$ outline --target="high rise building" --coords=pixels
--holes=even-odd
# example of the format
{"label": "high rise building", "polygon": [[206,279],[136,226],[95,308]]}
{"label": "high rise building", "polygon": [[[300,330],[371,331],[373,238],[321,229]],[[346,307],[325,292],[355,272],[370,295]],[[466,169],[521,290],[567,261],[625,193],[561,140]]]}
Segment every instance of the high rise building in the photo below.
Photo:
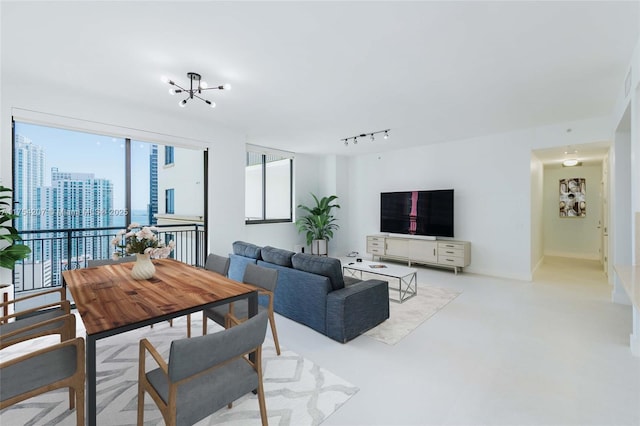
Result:
{"label": "high rise building", "polygon": [[13,191],[14,202],[17,202],[14,207],[19,216],[14,222],[14,226],[21,231],[42,229],[40,219],[42,215],[40,199],[40,195],[38,189],[44,186],[45,151],[42,147],[34,144],[30,139],[20,134],[15,134],[15,154],[14,177],[15,181]]}
{"label": "high rise building", "polygon": [[158,212],[158,145],[152,144],[150,151],[149,172],[150,180],[148,214],[148,223],[151,225],[157,225],[157,220],[156,215]]}

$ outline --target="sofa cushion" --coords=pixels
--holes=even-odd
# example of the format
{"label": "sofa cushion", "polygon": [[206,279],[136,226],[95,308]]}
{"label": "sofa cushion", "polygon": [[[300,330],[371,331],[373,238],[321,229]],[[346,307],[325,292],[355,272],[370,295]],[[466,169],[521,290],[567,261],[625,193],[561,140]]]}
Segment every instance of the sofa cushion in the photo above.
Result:
{"label": "sofa cushion", "polygon": [[261,247],[253,244],[241,241],[235,241],[232,246],[233,246],[233,254],[235,254],[247,257],[254,259],[261,259]]}
{"label": "sofa cushion", "polygon": [[256,265],[259,260],[231,253],[229,256],[230,260],[230,264],[228,272],[228,278],[239,282],[243,281],[245,270],[247,265],[251,263]]}
{"label": "sofa cushion", "polygon": [[333,290],[338,290],[344,288],[345,284],[343,279],[340,260],[333,258],[307,254],[303,253],[296,253],[292,258],[292,264],[295,269],[320,275],[329,278]]}
{"label": "sofa cushion", "polygon": [[264,261],[278,265],[288,267],[292,267],[292,263],[291,259],[295,253],[291,251],[275,248],[270,246],[266,246],[261,249],[261,256]]}

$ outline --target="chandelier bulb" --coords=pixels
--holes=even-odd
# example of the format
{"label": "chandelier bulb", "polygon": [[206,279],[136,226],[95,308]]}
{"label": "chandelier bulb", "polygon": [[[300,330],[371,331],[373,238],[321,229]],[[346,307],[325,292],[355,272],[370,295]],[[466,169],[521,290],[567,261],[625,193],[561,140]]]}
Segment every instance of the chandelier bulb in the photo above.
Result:
{"label": "chandelier bulb", "polygon": [[176,90],[172,88],[170,90],[169,88],[169,93],[170,95],[174,95],[176,94]]}
{"label": "chandelier bulb", "polygon": [[388,139],[389,138],[388,131],[385,131],[384,139]]}
{"label": "chandelier bulb", "polygon": [[375,137],[373,133],[370,135],[370,137],[371,141],[375,141]]}
{"label": "chandelier bulb", "polygon": [[345,139],[344,141],[344,145],[347,146],[348,146],[348,140]]}
{"label": "chandelier bulb", "polygon": [[208,83],[207,85],[206,81],[200,81],[200,88],[203,89],[207,89],[208,87]]}
{"label": "chandelier bulb", "polygon": [[216,106],[215,102],[209,101],[210,100],[205,100],[205,104],[206,102],[211,108],[215,108]]}
{"label": "chandelier bulb", "polygon": [[232,86],[228,83],[227,83],[225,84],[223,84],[225,85],[221,87],[225,90],[231,90]]}
{"label": "chandelier bulb", "polygon": [[185,107],[187,103],[187,100],[185,99],[181,101],[180,100],[179,105],[181,107]]}

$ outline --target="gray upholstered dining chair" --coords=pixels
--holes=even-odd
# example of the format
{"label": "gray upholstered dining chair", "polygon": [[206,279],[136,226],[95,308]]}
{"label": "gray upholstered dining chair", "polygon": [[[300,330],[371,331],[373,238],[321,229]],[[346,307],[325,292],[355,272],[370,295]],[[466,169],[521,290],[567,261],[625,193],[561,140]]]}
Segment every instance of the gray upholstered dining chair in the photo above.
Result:
{"label": "gray upholstered dining chair", "polygon": [[[277,355],[281,354],[275,323],[273,304],[274,292],[277,284],[278,274],[277,270],[253,264],[248,264],[245,270],[243,278],[243,282],[258,287],[259,293],[268,297],[268,303],[266,307],[259,305],[259,310],[267,310]],[[210,308],[203,310],[203,335],[207,334],[207,319],[211,319],[217,323],[227,328],[246,320],[248,316],[248,303],[244,300]]]}
{"label": "gray upholstered dining chair", "polygon": [[[10,305],[14,307],[14,312],[7,315],[0,316],[0,349],[27,340],[47,335],[59,334],[62,341],[72,338],[76,336],[75,322],[65,320],[64,317],[70,314],[70,303],[66,298],[66,288],[62,287],[40,292],[0,303],[0,311],[9,310]],[[33,305],[28,309],[16,310],[15,305],[26,302]],[[51,301],[51,296],[59,293],[60,301]],[[37,302],[38,298],[43,298],[41,302]]]}
{"label": "gray upholstered dining chair", "polygon": [[[144,422],[144,394],[149,393],[161,412],[167,426],[191,425],[214,413],[226,405],[231,408],[234,401],[246,394],[256,390],[260,409],[262,424],[268,425],[262,378],[262,346],[266,332],[267,312],[261,312],[240,325],[209,335],[171,341],[169,358],[166,362],[147,339],[142,339],[139,346],[138,403],[137,425],[142,426]],[[159,367],[146,372],[146,354],[150,354]],[[249,357],[253,352],[256,357]]]}
{"label": "gray upholstered dining chair", "polygon": [[69,388],[69,403],[70,409],[76,408],[76,419],[77,425],[84,425],[85,409],[84,391],[85,385],[85,355],[84,338],[73,338],[9,360],[0,364],[0,410],[38,395],[57,389],[67,387]]}
{"label": "gray upholstered dining chair", "polygon": [[[227,278],[230,263],[230,259],[228,257],[217,255],[212,253],[208,255],[205,264],[205,269],[215,272]],[[191,337],[191,316],[189,313],[187,316],[187,337]],[[206,322],[206,318],[203,313],[203,322]],[[206,328],[203,329],[203,334],[206,334]]]}
{"label": "gray upholstered dining chair", "polygon": [[230,263],[230,258],[226,256],[222,256],[212,253],[208,255],[205,264],[205,269],[215,272],[221,275],[226,277],[228,274]]}
{"label": "gray upholstered dining chair", "polygon": [[134,262],[136,259],[136,257],[132,255],[130,256],[124,256],[117,259],[91,259],[87,260],[87,267],[94,267],[107,265],[114,264],[129,262]]}

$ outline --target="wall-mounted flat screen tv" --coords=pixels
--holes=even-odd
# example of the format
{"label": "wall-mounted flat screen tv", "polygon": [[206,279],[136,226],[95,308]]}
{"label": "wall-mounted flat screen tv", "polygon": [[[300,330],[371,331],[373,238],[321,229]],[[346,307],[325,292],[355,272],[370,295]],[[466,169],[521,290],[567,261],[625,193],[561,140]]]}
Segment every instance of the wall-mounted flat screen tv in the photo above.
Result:
{"label": "wall-mounted flat screen tv", "polygon": [[407,191],[399,192],[383,192],[380,196],[380,232],[413,235],[439,237],[454,237],[454,189],[440,190]]}

